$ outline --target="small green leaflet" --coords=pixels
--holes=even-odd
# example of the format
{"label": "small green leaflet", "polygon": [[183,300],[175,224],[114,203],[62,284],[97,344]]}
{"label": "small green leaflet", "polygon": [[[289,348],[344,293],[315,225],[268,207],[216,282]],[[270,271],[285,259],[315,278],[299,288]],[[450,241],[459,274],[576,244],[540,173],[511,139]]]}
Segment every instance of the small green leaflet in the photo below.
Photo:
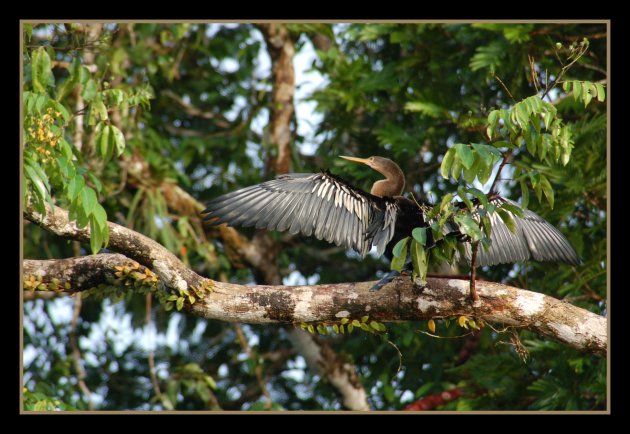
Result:
{"label": "small green leaflet", "polygon": [[501,208],[506,210],[519,217],[520,218],[524,218],[524,214],[523,210],[519,207],[515,205],[508,203],[502,203],[500,207]]}
{"label": "small green leaflet", "polygon": [[551,185],[548,179],[544,175],[540,175],[540,184],[542,188],[542,190],[546,197],[549,203],[551,208],[553,209],[554,203],[554,193]]}
{"label": "small green leaflet", "polygon": [[462,165],[467,169],[471,168],[474,162],[474,156],[471,149],[468,145],[459,143],[461,144],[455,144],[455,148]]}
{"label": "small green leaflet", "polygon": [[505,210],[499,207],[496,211],[505,224],[512,233],[516,233],[516,224],[510,213],[509,213]]}
{"label": "small green leaflet", "polygon": [[599,83],[594,83],[595,86],[597,91],[597,97],[598,101],[603,102],[605,101],[605,89],[603,85]]}
{"label": "small green leaflet", "polygon": [[473,210],[473,206],[472,202],[467,196],[463,188],[462,186],[458,187],[458,194],[459,196],[466,205],[471,213]]}
{"label": "small green leaflet", "polygon": [[391,269],[397,271],[401,271],[405,263],[407,256],[407,248],[409,237],[406,237],[397,243],[393,250],[393,256],[391,263]]}
{"label": "small green leaflet", "polygon": [[482,235],[481,231],[477,222],[472,219],[469,215],[463,214],[459,214],[455,216],[455,220],[458,225],[463,233],[470,236],[473,242],[481,239]]}
{"label": "small green leaflet", "polygon": [[424,249],[420,243],[413,238],[411,248],[411,253],[413,268],[415,273],[417,273],[422,285],[426,281],[426,277],[428,266],[427,255]]}
{"label": "small green leaflet", "polygon": [[46,92],[46,88],[50,84],[52,77],[52,63],[49,55],[43,46],[38,48],[39,49],[33,51],[31,55],[32,81],[33,90],[36,92]]}
{"label": "small green leaflet", "polygon": [[427,237],[426,228],[420,227],[418,227],[413,229],[412,234],[413,238],[424,247],[426,244]]}
{"label": "small green leaflet", "polygon": [[116,156],[120,156],[123,152],[125,148],[126,143],[125,142],[125,138],[122,132],[114,125],[110,125],[111,130],[110,135],[114,136],[113,137],[116,151]]}
{"label": "small green leaflet", "polygon": [[404,237],[406,238],[401,239],[395,246],[392,253],[396,257],[398,257],[404,254],[406,254],[406,250],[407,244],[409,240],[409,237]]}
{"label": "small green leaflet", "polygon": [[440,169],[441,176],[445,179],[449,179],[449,173],[453,164],[456,152],[454,148],[450,148],[446,153],[443,158]]}

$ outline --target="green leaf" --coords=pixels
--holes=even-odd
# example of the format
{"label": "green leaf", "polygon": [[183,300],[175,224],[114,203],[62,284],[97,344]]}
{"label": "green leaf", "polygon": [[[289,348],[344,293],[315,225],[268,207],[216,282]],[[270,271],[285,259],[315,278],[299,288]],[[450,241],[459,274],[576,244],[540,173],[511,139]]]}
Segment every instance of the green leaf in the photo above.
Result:
{"label": "green leaf", "polygon": [[103,99],[111,106],[120,106],[124,99],[125,93],[120,89],[109,89],[102,92]]}
{"label": "green leaf", "polygon": [[444,212],[451,204],[452,198],[453,200],[454,195],[450,193],[446,193],[448,194],[444,195],[442,200],[440,204],[439,210],[440,212]]}
{"label": "green leaf", "polygon": [[407,258],[407,244],[409,240],[409,236],[397,243],[394,249],[395,250],[399,245],[403,246],[399,248],[398,255],[395,253],[393,253],[394,257],[392,258],[391,265],[391,269],[400,272],[404,266]]}
{"label": "green leaf", "polygon": [[92,104],[92,109],[93,109],[97,112],[99,116],[101,121],[107,120],[108,118],[108,112],[106,107],[102,99],[100,94],[97,94]]}
{"label": "green leaf", "polygon": [[542,190],[546,197],[549,203],[551,208],[553,209],[554,203],[554,193],[551,185],[548,179],[544,175],[540,175],[540,184],[542,188]]}
{"label": "green leaf", "polygon": [[497,208],[496,212],[497,212],[499,216],[503,221],[508,228],[512,233],[516,233],[516,224],[514,220],[510,214],[506,211],[504,209],[498,208]]}
{"label": "green leaf", "polygon": [[90,179],[94,185],[94,187],[98,193],[102,192],[102,184],[100,180],[91,172],[88,172],[88,175]]}
{"label": "green leaf", "polygon": [[472,219],[469,215],[459,214],[454,217],[455,221],[459,226],[461,231],[465,234],[470,236],[473,242],[480,240],[482,238],[482,234],[478,223]]}
{"label": "green leaf", "polygon": [[38,196],[40,201],[42,202],[47,198],[47,193],[45,185],[43,181],[37,174],[33,168],[29,165],[25,163],[24,169],[28,179],[35,188],[35,192]]}
{"label": "green leaf", "polygon": [[102,231],[106,229],[107,227],[107,216],[105,211],[103,207],[98,203],[96,203],[94,209],[92,213],[93,220],[97,223],[100,230]]}
{"label": "green leaf", "polygon": [[462,187],[460,187],[462,186],[458,187],[458,194],[469,210],[469,211],[473,211],[473,204],[471,200],[467,197],[467,195]]}
{"label": "green leaf", "polygon": [[116,126],[112,125],[110,126],[111,130],[111,133],[109,134],[113,134],[113,136],[116,152],[116,156],[120,156],[123,152],[125,148],[126,143],[125,142],[125,138],[123,134]]}
{"label": "green leaf", "polygon": [[456,152],[464,168],[469,169],[471,168],[474,162],[474,156],[471,149],[468,145],[459,143],[455,145]]}
{"label": "green leaf", "polygon": [[595,89],[596,87],[597,97],[598,101],[603,102],[605,101],[605,89],[603,85],[599,83],[594,83]]}
{"label": "green leaf", "polygon": [[394,246],[392,254],[396,257],[402,256],[403,254],[406,255],[406,249],[408,241],[409,241],[409,237],[406,237],[402,239]]}
{"label": "green leaf", "polygon": [[95,98],[97,90],[96,82],[92,79],[89,79],[85,85],[83,87],[81,94],[82,98],[87,102],[91,102]]}
{"label": "green leaf", "polygon": [[414,102],[409,102],[405,104],[405,111],[418,112],[429,117],[436,118],[444,117],[448,115],[448,111],[444,108],[433,103],[429,102],[416,101]]}
{"label": "green leaf", "polygon": [[68,161],[72,161],[73,155],[71,147],[71,145],[62,137],[59,141],[60,149],[62,153],[62,154]]}
{"label": "green leaf", "polygon": [[60,101],[73,91],[76,86],[80,83],[80,74],[81,68],[80,59],[77,57],[75,57],[69,70],[70,74],[68,78],[64,81],[62,85],[58,87],[56,95],[56,100]]}
{"label": "green leaf", "polygon": [[52,74],[52,63],[49,55],[43,46],[33,51],[31,57],[31,64],[32,82],[33,90],[36,92],[46,92],[46,88],[51,84]]}
{"label": "green leaf", "polygon": [[32,24],[28,23],[24,23],[23,25],[23,29],[26,36],[27,42],[30,42],[32,38]]}
{"label": "green leaf", "polygon": [[99,145],[100,154],[105,161],[107,161],[111,158],[113,151],[112,141],[110,137],[112,125],[106,125],[102,122],[100,122],[95,130],[96,140]]}
{"label": "green leaf", "polygon": [[529,175],[532,185],[532,187],[536,195],[539,202],[541,201],[542,197],[542,189],[540,179],[540,174],[535,172],[530,172]]}
{"label": "green leaf", "polygon": [[536,141],[532,138],[531,133],[532,132],[528,130],[528,131],[524,133],[523,137],[525,141],[527,150],[532,156],[536,156],[537,145]]}
{"label": "green leaf", "polygon": [[440,169],[441,176],[445,179],[449,179],[449,173],[453,164],[455,157],[456,150],[454,148],[450,148],[446,153],[443,158]]}
{"label": "green leaf", "polygon": [[489,138],[492,139],[493,134],[496,127],[498,123],[500,112],[499,110],[493,110],[493,111],[489,113],[487,120],[488,126],[487,131],[486,131]]}
{"label": "green leaf", "polygon": [[589,104],[594,96],[596,96],[597,91],[593,83],[589,82],[583,82],[583,99],[585,107]]}
{"label": "green leaf", "polygon": [[461,174],[462,166],[461,159],[457,156],[455,156],[451,169],[451,174],[454,180],[457,181]]}
{"label": "green leaf", "polygon": [[48,196],[48,193],[49,195],[51,189],[48,177],[44,171],[41,167],[36,161],[32,160],[29,158],[30,159],[25,159],[25,163],[26,163],[31,167],[32,167],[35,172],[44,185]]}
{"label": "green leaf", "polygon": [[492,174],[492,170],[494,166],[494,164],[492,164],[488,165],[484,164],[480,161],[477,167],[477,177],[479,181],[482,185],[486,183],[489,179],[491,174]]}
{"label": "green leaf", "polygon": [[571,87],[571,81],[564,81],[562,85],[562,87],[565,92],[569,92],[569,91]]}
{"label": "green leaf", "polygon": [[96,255],[99,251],[102,245],[103,245],[103,241],[100,229],[94,218],[92,218],[90,222],[90,245],[92,254]]}
{"label": "green leaf", "polygon": [[552,113],[548,112],[544,112],[542,115],[542,117],[544,124],[546,130],[549,130],[549,128],[553,119],[554,115]]}
{"label": "green leaf", "polygon": [[71,179],[67,188],[67,192],[69,197],[73,202],[80,195],[82,191],[85,186],[85,182],[84,177],[78,174],[73,178]]}
{"label": "green leaf", "polygon": [[474,143],[472,145],[477,154],[487,166],[493,163],[493,153],[497,150],[494,147],[482,144]]}
{"label": "green leaf", "polygon": [[524,129],[528,124],[529,122],[529,115],[528,111],[527,106],[525,103],[521,102],[521,103],[516,104],[513,110],[516,110],[516,119],[520,127]]}
{"label": "green leaf", "polygon": [[49,99],[49,97],[44,93],[39,93],[37,94],[36,94],[34,106],[35,112],[40,113],[42,113],[42,110],[47,103]]}
{"label": "green leaf", "polygon": [[520,181],[520,183],[522,196],[521,203],[522,208],[526,209],[529,203],[529,189],[525,180],[524,179]]}
{"label": "green leaf", "polygon": [[70,215],[76,218],[77,225],[79,228],[83,228],[87,226],[89,222],[89,216],[85,214],[83,207],[81,206],[81,202],[79,199],[77,202],[71,205],[69,211],[70,211]]}
{"label": "green leaf", "polygon": [[97,203],[97,199],[95,191],[91,188],[86,186],[82,191],[81,194],[82,205],[84,212],[86,216],[90,216],[92,213]]}
{"label": "green leaf", "polygon": [[418,227],[413,229],[412,233],[412,237],[419,243],[423,246],[427,245],[426,244],[427,237],[426,228],[422,227]]}
{"label": "green leaf", "polygon": [[480,220],[482,224],[482,228],[484,233],[485,233],[486,237],[490,238],[491,236],[492,228],[492,224],[488,214],[484,214],[486,215],[481,216]]}
{"label": "green leaf", "polygon": [[472,184],[479,171],[479,169],[480,163],[483,168],[483,163],[480,158],[475,158],[474,161],[473,165],[468,169],[464,168],[464,177],[465,181],[469,184]]}
{"label": "green leaf", "polygon": [[511,204],[512,203],[502,203],[500,207],[496,209],[504,209],[519,217],[520,218],[524,218],[524,212],[519,206]]}
{"label": "green leaf", "polygon": [[426,277],[428,266],[427,255],[424,249],[421,244],[414,239],[411,246],[411,257],[412,261],[413,269],[420,279],[422,283],[426,282]]}
{"label": "green leaf", "polygon": [[[181,311],[183,307],[184,301],[184,297],[179,297],[176,302],[176,309],[179,311]],[[309,330],[310,332],[310,329]]]}
{"label": "green leaf", "polygon": [[574,79],[572,88],[573,92],[574,100],[577,101],[582,95],[582,84],[579,80],[575,80]]}
{"label": "green leaf", "polygon": [[475,188],[469,187],[464,190],[477,198],[484,208],[488,209],[489,207],[489,203],[486,195],[481,191]]}

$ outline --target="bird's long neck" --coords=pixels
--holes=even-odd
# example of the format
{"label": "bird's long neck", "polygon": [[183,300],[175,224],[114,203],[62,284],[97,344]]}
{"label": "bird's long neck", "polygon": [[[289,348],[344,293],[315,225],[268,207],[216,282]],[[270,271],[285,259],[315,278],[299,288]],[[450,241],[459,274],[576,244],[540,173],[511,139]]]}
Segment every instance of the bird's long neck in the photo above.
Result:
{"label": "bird's long neck", "polygon": [[402,194],[405,184],[405,179],[404,174],[398,165],[390,161],[388,165],[381,168],[374,168],[387,178],[376,182],[372,185],[371,194],[381,197],[389,196],[390,197],[399,196]]}

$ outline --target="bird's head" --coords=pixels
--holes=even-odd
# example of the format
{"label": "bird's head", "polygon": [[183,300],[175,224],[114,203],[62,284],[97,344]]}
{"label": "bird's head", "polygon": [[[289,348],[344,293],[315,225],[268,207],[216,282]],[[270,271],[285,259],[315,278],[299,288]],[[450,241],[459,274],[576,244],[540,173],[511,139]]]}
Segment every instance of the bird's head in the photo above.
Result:
{"label": "bird's head", "polygon": [[405,183],[405,178],[403,173],[399,166],[394,162],[387,158],[376,156],[372,156],[368,158],[360,158],[345,156],[340,156],[340,158],[368,165],[368,166],[384,175],[388,179],[384,180],[378,181],[372,187],[371,194],[381,197],[386,196],[396,196],[402,194]]}
{"label": "bird's head", "polygon": [[372,169],[380,171],[379,169],[386,167],[392,164],[396,165],[393,161],[383,157],[376,156],[372,156],[368,158],[360,158],[348,156],[340,156],[340,158],[360,163],[365,164],[371,167]]}

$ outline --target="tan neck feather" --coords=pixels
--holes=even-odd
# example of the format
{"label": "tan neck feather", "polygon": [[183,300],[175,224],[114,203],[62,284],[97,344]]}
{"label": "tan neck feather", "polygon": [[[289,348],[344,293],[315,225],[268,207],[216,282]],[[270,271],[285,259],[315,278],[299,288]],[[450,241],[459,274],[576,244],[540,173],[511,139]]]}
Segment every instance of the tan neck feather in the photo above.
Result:
{"label": "tan neck feather", "polygon": [[401,195],[405,185],[405,179],[402,171],[399,166],[392,162],[386,170],[377,170],[381,173],[386,176],[386,179],[375,182],[372,187],[371,194],[379,197],[383,197],[387,196],[392,197]]}

